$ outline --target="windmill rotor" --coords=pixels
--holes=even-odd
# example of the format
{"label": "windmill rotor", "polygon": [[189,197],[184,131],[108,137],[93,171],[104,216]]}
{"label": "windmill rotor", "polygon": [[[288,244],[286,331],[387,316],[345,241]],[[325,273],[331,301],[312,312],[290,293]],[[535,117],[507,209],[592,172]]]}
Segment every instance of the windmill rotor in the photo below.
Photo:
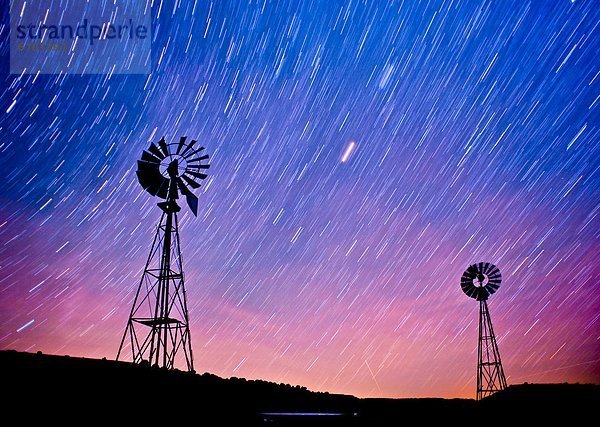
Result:
{"label": "windmill rotor", "polygon": [[481,262],[470,265],[463,274],[461,280],[461,288],[466,295],[479,301],[487,300],[489,296],[495,293],[498,289],[502,279],[500,271],[495,265],[487,262]]}
{"label": "windmill rotor", "polygon": [[137,163],[138,167],[136,172],[138,180],[144,189],[152,195],[160,198],[173,201],[179,198],[179,194],[185,196],[188,205],[193,214],[197,217],[198,198],[191,190],[200,188],[200,181],[208,178],[205,172],[211,165],[202,162],[208,159],[208,155],[203,153],[204,147],[196,147],[197,140],[187,141],[187,137],[183,136],[177,143],[167,143],[163,137],[156,145],[153,141],[148,148],[142,152],[141,158]]}

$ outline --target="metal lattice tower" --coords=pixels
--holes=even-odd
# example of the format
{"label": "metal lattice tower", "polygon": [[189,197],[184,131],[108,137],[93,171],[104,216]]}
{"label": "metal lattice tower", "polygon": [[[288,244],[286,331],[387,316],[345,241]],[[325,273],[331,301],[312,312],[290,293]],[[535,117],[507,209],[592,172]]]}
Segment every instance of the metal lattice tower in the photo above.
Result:
{"label": "metal lattice tower", "polygon": [[210,168],[208,164],[201,164],[202,160],[208,159],[208,155],[198,156],[204,147],[194,149],[195,139],[186,145],[186,137],[182,137],[178,143],[167,144],[162,138],[156,146],[153,142],[147,151],[143,153],[136,172],[140,183],[144,189],[152,195],[166,200],[157,204],[163,212],[154,237],[151,249],[137,290],[123,337],[120,344],[116,359],[125,351],[131,351],[131,360],[135,363],[145,362],[170,369],[183,362],[188,371],[194,371],[190,330],[177,215],[181,209],[177,202],[180,193],[186,197],[187,203],[194,215],[197,215],[198,199],[187,186],[197,189],[201,186],[196,180],[206,179],[207,175],[199,171]]}
{"label": "metal lattice tower", "polygon": [[490,263],[477,263],[469,266],[461,278],[461,288],[466,295],[479,301],[479,326],[478,349],[477,380],[477,401],[507,387],[506,379],[502,365],[500,355],[487,304],[488,297],[497,291],[501,282],[501,274],[498,268]]}

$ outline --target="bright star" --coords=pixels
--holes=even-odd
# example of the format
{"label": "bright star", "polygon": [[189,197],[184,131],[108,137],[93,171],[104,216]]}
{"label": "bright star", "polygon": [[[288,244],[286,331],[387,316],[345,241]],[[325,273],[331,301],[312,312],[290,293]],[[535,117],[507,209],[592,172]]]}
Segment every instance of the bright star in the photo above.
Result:
{"label": "bright star", "polygon": [[346,162],[349,158],[353,152],[356,146],[356,143],[353,141],[351,141],[347,146],[342,156],[341,161],[342,162]]}

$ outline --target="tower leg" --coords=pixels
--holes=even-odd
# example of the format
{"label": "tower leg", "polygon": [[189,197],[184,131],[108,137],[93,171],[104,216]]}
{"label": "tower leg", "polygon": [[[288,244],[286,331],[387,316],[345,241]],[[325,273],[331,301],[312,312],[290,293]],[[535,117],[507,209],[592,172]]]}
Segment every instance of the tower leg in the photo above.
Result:
{"label": "tower leg", "polygon": [[477,401],[507,387],[506,380],[494,331],[486,300],[480,300],[479,321],[478,355],[477,378]]}
{"label": "tower leg", "polygon": [[184,363],[187,371],[193,371],[193,364],[188,314],[178,228],[177,213],[181,208],[172,200],[158,204],[164,211],[155,235],[153,244],[136,293],[126,328],[117,353],[117,360],[127,351],[131,351],[131,359],[135,364],[144,362],[169,369],[174,368],[177,363]]}

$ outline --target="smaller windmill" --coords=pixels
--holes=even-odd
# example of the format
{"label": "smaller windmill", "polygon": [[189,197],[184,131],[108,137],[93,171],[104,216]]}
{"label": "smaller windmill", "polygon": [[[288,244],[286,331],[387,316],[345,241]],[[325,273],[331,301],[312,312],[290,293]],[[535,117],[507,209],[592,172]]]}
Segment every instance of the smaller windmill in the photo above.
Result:
{"label": "smaller windmill", "polygon": [[466,295],[479,301],[479,327],[478,350],[477,381],[477,401],[507,387],[506,380],[501,361],[500,355],[487,304],[487,299],[498,290],[502,279],[500,271],[495,265],[485,262],[480,262],[469,266],[461,278],[461,288]]}

